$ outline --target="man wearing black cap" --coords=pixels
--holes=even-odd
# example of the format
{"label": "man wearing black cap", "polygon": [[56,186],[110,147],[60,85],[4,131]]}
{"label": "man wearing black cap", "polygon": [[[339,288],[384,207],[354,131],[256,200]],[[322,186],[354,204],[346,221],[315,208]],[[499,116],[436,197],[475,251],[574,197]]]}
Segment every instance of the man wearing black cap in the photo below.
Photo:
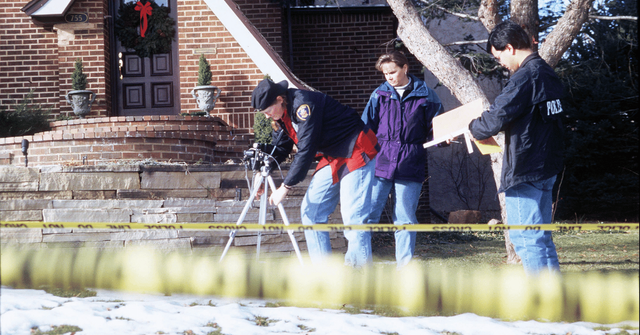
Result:
{"label": "man wearing black cap", "polygon": [[[277,205],[285,198],[289,189],[304,179],[317,154],[322,156],[301,205],[301,219],[303,224],[308,225],[326,222],[340,200],[342,217],[345,225],[364,224],[370,212],[371,188],[375,165],[375,157],[379,149],[375,134],[365,126],[356,112],[351,108],[341,104],[325,94],[299,89],[289,89],[286,81],[275,83],[267,78],[258,84],[252,95],[252,107],[274,121],[282,129],[272,134],[273,139],[277,141],[276,157],[280,160],[291,152],[293,144],[297,144],[298,151],[282,184],[269,198],[271,205]],[[363,231],[344,231],[348,242],[348,249],[344,259],[347,265],[358,267],[371,263],[371,233]],[[312,231],[304,231],[310,256],[313,262],[318,262],[331,253],[331,246],[328,232]]]}

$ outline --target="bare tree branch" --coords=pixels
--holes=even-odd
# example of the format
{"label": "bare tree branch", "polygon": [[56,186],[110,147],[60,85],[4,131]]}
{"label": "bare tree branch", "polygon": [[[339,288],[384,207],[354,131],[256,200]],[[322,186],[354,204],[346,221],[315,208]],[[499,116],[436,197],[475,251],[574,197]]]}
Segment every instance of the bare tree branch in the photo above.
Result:
{"label": "bare tree branch", "polygon": [[630,20],[637,21],[638,18],[634,16],[605,16],[593,15],[589,15],[588,18],[591,19],[610,20]]}
{"label": "bare tree branch", "polygon": [[[468,14],[460,13],[449,10],[439,5],[435,5],[435,3],[433,6],[438,9],[447,13],[454,16],[466,19],[470,19],[473,20],[478,21],[480,20],[479,17],[470,15]],[[426,3],[426,1],[422,0],[421,1],[425,3]]]}
{"label": "bare tree branch", "polygon": [[443,46],[461,45],[478,44],[486,44],[488,40],[484,39],[486,40],[465,41],[460,41],[443,44]]}

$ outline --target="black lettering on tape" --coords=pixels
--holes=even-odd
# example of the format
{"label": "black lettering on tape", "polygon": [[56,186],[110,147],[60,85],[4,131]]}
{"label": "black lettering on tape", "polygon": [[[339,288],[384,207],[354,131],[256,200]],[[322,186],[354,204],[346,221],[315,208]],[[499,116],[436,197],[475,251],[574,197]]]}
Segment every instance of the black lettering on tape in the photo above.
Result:
{"label": "black lettering on tape", "polygon": [[12,224],[8,223],[6,224],[2,224],[1,227],[10,228],[27,228],[29,227],[25,224]]}
{"label": "black lettering on tape", "polygon": [[148,229],[178,229],[173,225],[143,225]]}
{"label": "black lettering on tape", "polygon": [[247,230],[247,227],[236,225],[210,225],[209,224],[208,229],[230,230]]}
{"label": "black lettering on tape", "polygon": [[400,229],[396,227],[371,227],[369,228],[370,232],[394,232],[400,230],[405,230],[404,228]]}
{"label": "black lettering on tape", "polygon": [[107,224],[107,227],[111,229],[132,229],[130,225],[115,225]]}
{"label": "black lettering on tape", "polygon": [[63,224],[43,224],[43,227],[46,228],[65,228]]}

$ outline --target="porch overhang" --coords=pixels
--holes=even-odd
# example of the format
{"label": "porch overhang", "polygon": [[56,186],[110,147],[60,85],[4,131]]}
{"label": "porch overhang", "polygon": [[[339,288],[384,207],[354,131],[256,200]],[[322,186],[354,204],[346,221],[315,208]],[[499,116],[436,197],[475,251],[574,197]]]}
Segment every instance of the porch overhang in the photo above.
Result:
{"label": "porch overhang", "polygon": [[54,24],[66,22],[65,16],[73,4],[74,0],[31,0],[21,10],[31,17],[34,23],[34,24],[42,26],[53,26]]}

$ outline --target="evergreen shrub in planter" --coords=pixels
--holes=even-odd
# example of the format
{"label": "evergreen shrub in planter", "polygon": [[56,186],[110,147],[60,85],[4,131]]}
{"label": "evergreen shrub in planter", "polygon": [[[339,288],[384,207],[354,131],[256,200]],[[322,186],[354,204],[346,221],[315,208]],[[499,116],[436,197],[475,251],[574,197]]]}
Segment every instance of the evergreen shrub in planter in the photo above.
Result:
{"label": "evergreen shrub in planter", "polygon": [[215,86],[211,85],[212,74],[210,69],[210,65],[202,53],[199,59],[198,85],[190,92],[196,101],[200,110],[208,115],[209,113],[215,106],[216,101],[221,92],[221,90]]}
{"label": "evergreen shrub in planter", "polygon": [[83,69],[82,60],[78,58],[75,62],[75,67],[72,76],[72,86],[73,90],[68,92],[66,96],[66,100],[72,107],[74,114],[81,118],[83,118],[90,113],[92,103],[93,103],[97,95],[92,91],[86,90],[87,80],[86,81],[87,75],[83,73]]}

